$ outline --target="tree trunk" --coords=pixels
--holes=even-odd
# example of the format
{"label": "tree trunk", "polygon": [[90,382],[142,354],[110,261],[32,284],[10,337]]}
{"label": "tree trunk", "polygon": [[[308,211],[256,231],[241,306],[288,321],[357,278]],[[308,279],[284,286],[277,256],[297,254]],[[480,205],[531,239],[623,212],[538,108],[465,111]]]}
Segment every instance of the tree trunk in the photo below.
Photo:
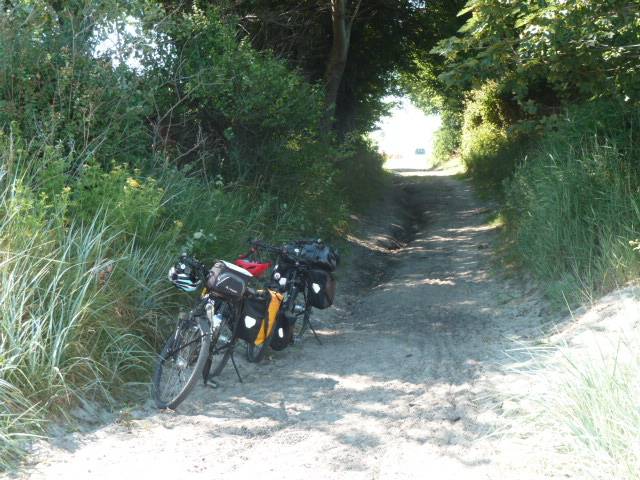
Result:
{"label": "tree trunk", "polygon": [[345,69],[348,55],[350,35],[350,28],[347,24],[345,3],[349,0],[331,0],[332,14],[332,23],[333,39],[331,51],[325,72],[325,82],[326,94],[325,101],[327,112],[327,116],[331,117],[335,111],[335,105],[339,89]]}

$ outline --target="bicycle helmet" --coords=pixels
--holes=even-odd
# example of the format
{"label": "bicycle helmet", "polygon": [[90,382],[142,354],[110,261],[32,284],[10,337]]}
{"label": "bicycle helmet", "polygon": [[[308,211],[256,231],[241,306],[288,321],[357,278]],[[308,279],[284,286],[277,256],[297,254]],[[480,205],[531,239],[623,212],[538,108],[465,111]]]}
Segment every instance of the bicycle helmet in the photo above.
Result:
{"label": "bicycle helmet", "polygon": [[202,286],[202,279],[198,276],[197,271],[188,259],[183,256],[175,265],[170,268],[168,275],[169,280],[179,289],[186,292],[191,292],[195,291]]}

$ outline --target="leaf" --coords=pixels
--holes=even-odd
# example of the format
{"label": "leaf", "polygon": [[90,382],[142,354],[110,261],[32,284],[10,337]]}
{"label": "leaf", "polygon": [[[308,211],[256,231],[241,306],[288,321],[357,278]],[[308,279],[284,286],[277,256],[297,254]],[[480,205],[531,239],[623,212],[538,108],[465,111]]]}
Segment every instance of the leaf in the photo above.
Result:
{"label": "leaf", "polygon": [[532,13],[524,16],[517,19],[514,25],[517,28],[521,28],[526,26],[532,23],[537,17],[537,15]]}
{"label": "leaf", "polygon": [[458,12],[457,16],[460,17],[468,13],[473,11],[476,7],[477,5],[477,1],[475,0],[470,0],[465,7]]}

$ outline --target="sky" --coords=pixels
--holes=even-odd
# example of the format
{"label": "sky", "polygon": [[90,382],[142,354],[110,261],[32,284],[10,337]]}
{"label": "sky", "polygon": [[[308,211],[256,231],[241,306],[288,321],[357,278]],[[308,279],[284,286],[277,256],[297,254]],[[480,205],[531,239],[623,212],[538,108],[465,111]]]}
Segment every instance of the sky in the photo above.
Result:
{"label": "sky", "polygon": [[[407,97],[389,97],[388,101],[395,101],[400,104],[392,110],[390,115],[380,120],[376,126],[380,129],[373,132],[371,136],[379,146],[380,150],[390,158],[385,164],[386,168],[424,169],[430,167],[430,159],[433,146],[433,135],[440,126],[440,118],[436,115],[426,115],[411,103]],[[416,149],[424,149],[425,154],[416,154]]]}

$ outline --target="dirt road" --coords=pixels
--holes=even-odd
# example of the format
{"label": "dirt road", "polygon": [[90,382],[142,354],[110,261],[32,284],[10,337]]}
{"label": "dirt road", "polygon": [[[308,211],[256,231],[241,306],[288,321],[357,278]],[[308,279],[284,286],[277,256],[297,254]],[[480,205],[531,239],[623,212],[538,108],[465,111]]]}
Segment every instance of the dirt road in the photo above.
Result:
{"label": "dirt road", "polygon": [[399,176],[389,198],[367,218],[361,219],[361,233],[351,239],[356,247],[340,277],[336,308],[314,314],[323,344],[319,346],[311,335],[283,352],[276,352],[261,366],[239,362],[245,383],[239,384],[231,367],[224,371],[217,389],[199,386],[176,413],[159,413],[149,406],[125,413],[115,423],[84,434],[68,434],[57,438],[52,447],[41,447],[33,458],[36,463],[21,475],[45,479],[248,478],[253,475],[264,479],[511,478],[539,478],[535,449],[527,439],[520,442],[492,435],[507,425],[508,409],[519,409],[508,397],[517,383],[508,368],[517,358],[506,353],[518,339],[535,334],[543,319],[538,298],[492,270],[492,245],[497,234],[487,223],[490,210],[475,197],[469,185],[448,175]]}

